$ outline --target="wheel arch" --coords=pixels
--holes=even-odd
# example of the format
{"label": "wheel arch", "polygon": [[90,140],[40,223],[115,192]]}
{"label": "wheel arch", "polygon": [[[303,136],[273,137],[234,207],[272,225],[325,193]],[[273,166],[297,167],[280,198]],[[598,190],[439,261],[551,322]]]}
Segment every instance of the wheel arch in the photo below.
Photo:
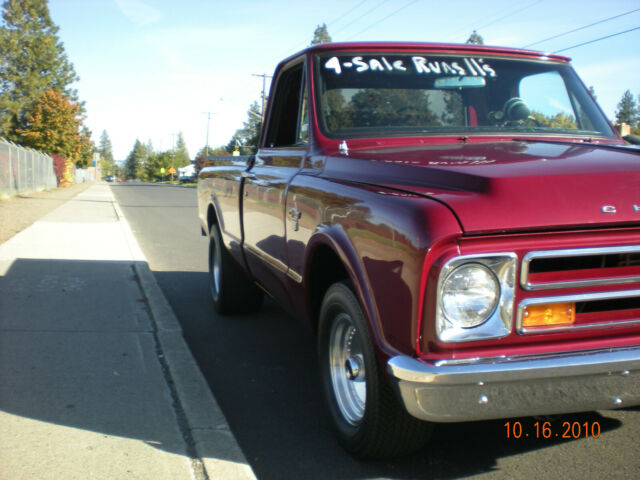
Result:
{"label": "wheel arch", "polygon": [[319,232],[310,240],[304,278],[307,284],[305,288],[308,293],[308,306],[310,314],[311,326],[315,334],[318,334],[320,307],[325,294],[331,285],[337,282],[347,280],[351,282],[356,297],[359,301],[377,353],[384,352],[383,356],[390,356],[398,352],[385,340],[375,302],[371,295],[366,272],[359,256],[344,230],[336,224]]}

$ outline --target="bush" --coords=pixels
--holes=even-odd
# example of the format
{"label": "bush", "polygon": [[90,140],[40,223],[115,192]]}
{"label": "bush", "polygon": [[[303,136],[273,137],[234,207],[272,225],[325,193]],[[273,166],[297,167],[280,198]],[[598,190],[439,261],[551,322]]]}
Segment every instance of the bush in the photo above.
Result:
{"label": "bush", "polygon": [[52,154],[53,162],[54,172],[56,176],[58,185],[60,187],[65,187],[71,184],[72,180],[72,174],[73,166],[72,161],[67,160],[64,156],[57,154]]}

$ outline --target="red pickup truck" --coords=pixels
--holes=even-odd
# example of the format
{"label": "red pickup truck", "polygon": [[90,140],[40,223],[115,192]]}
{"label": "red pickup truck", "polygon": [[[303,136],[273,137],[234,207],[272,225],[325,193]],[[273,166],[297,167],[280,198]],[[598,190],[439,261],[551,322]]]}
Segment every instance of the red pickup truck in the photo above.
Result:
{"label": "red pickup truck", "polygon": [[455,422],[621,408],[640,404],[640,152],[623,142],[563,56],[484,46],[405,43],[336,43],[314,46],[284,60],[276,68],[258,152],[248,157],[211,157],[198,180],[199,213],[204,233],[210,235],[209,266],[214,308],[222,315],[259,309],[264,292],[317,332],[320,372],[330,416],[341,444],[356,456],[366,458],[396,455],[422,447],[434,422]]}

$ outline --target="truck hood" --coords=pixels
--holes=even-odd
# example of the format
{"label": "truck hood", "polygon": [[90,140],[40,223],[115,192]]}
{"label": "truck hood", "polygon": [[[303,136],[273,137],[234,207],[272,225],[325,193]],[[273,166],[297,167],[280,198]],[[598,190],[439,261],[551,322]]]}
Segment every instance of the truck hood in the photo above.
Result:
{"label": "truck hood", "polygon": [[325,175],[402,191],[436,199],[451,208],[466,234],[585,228],[631,224],[640,225],[640,151],[608,146],[551,142],[510,141],[494,143],[478,143],[438,146],[410,146],[350,151],[349,156],[329,157],[325,165]]}

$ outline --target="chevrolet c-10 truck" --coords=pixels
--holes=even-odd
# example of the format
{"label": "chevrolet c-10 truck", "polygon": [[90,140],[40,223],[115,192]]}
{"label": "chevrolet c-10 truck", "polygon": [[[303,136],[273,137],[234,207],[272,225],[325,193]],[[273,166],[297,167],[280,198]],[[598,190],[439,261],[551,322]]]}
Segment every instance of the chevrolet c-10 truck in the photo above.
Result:
{"label": "chevrolet c-10 truck", "polygon": [[198,198],[203,234],[210,236],[209,263],[211,293],[215,308],[221,315],[258,310],[265,292],[317,333],[320,374],[328,409],[339,440],[348,451],[361,458],[393,456],[422,447],[434,422],[457,422],[623,408],[640,404],[640,154],[614,130],[565,57],[522,50],[481,46],[407,43],[338,43],[313,46],[280,62],[275,72],[257,154],[243,157],[211,157],[199,175]]}

